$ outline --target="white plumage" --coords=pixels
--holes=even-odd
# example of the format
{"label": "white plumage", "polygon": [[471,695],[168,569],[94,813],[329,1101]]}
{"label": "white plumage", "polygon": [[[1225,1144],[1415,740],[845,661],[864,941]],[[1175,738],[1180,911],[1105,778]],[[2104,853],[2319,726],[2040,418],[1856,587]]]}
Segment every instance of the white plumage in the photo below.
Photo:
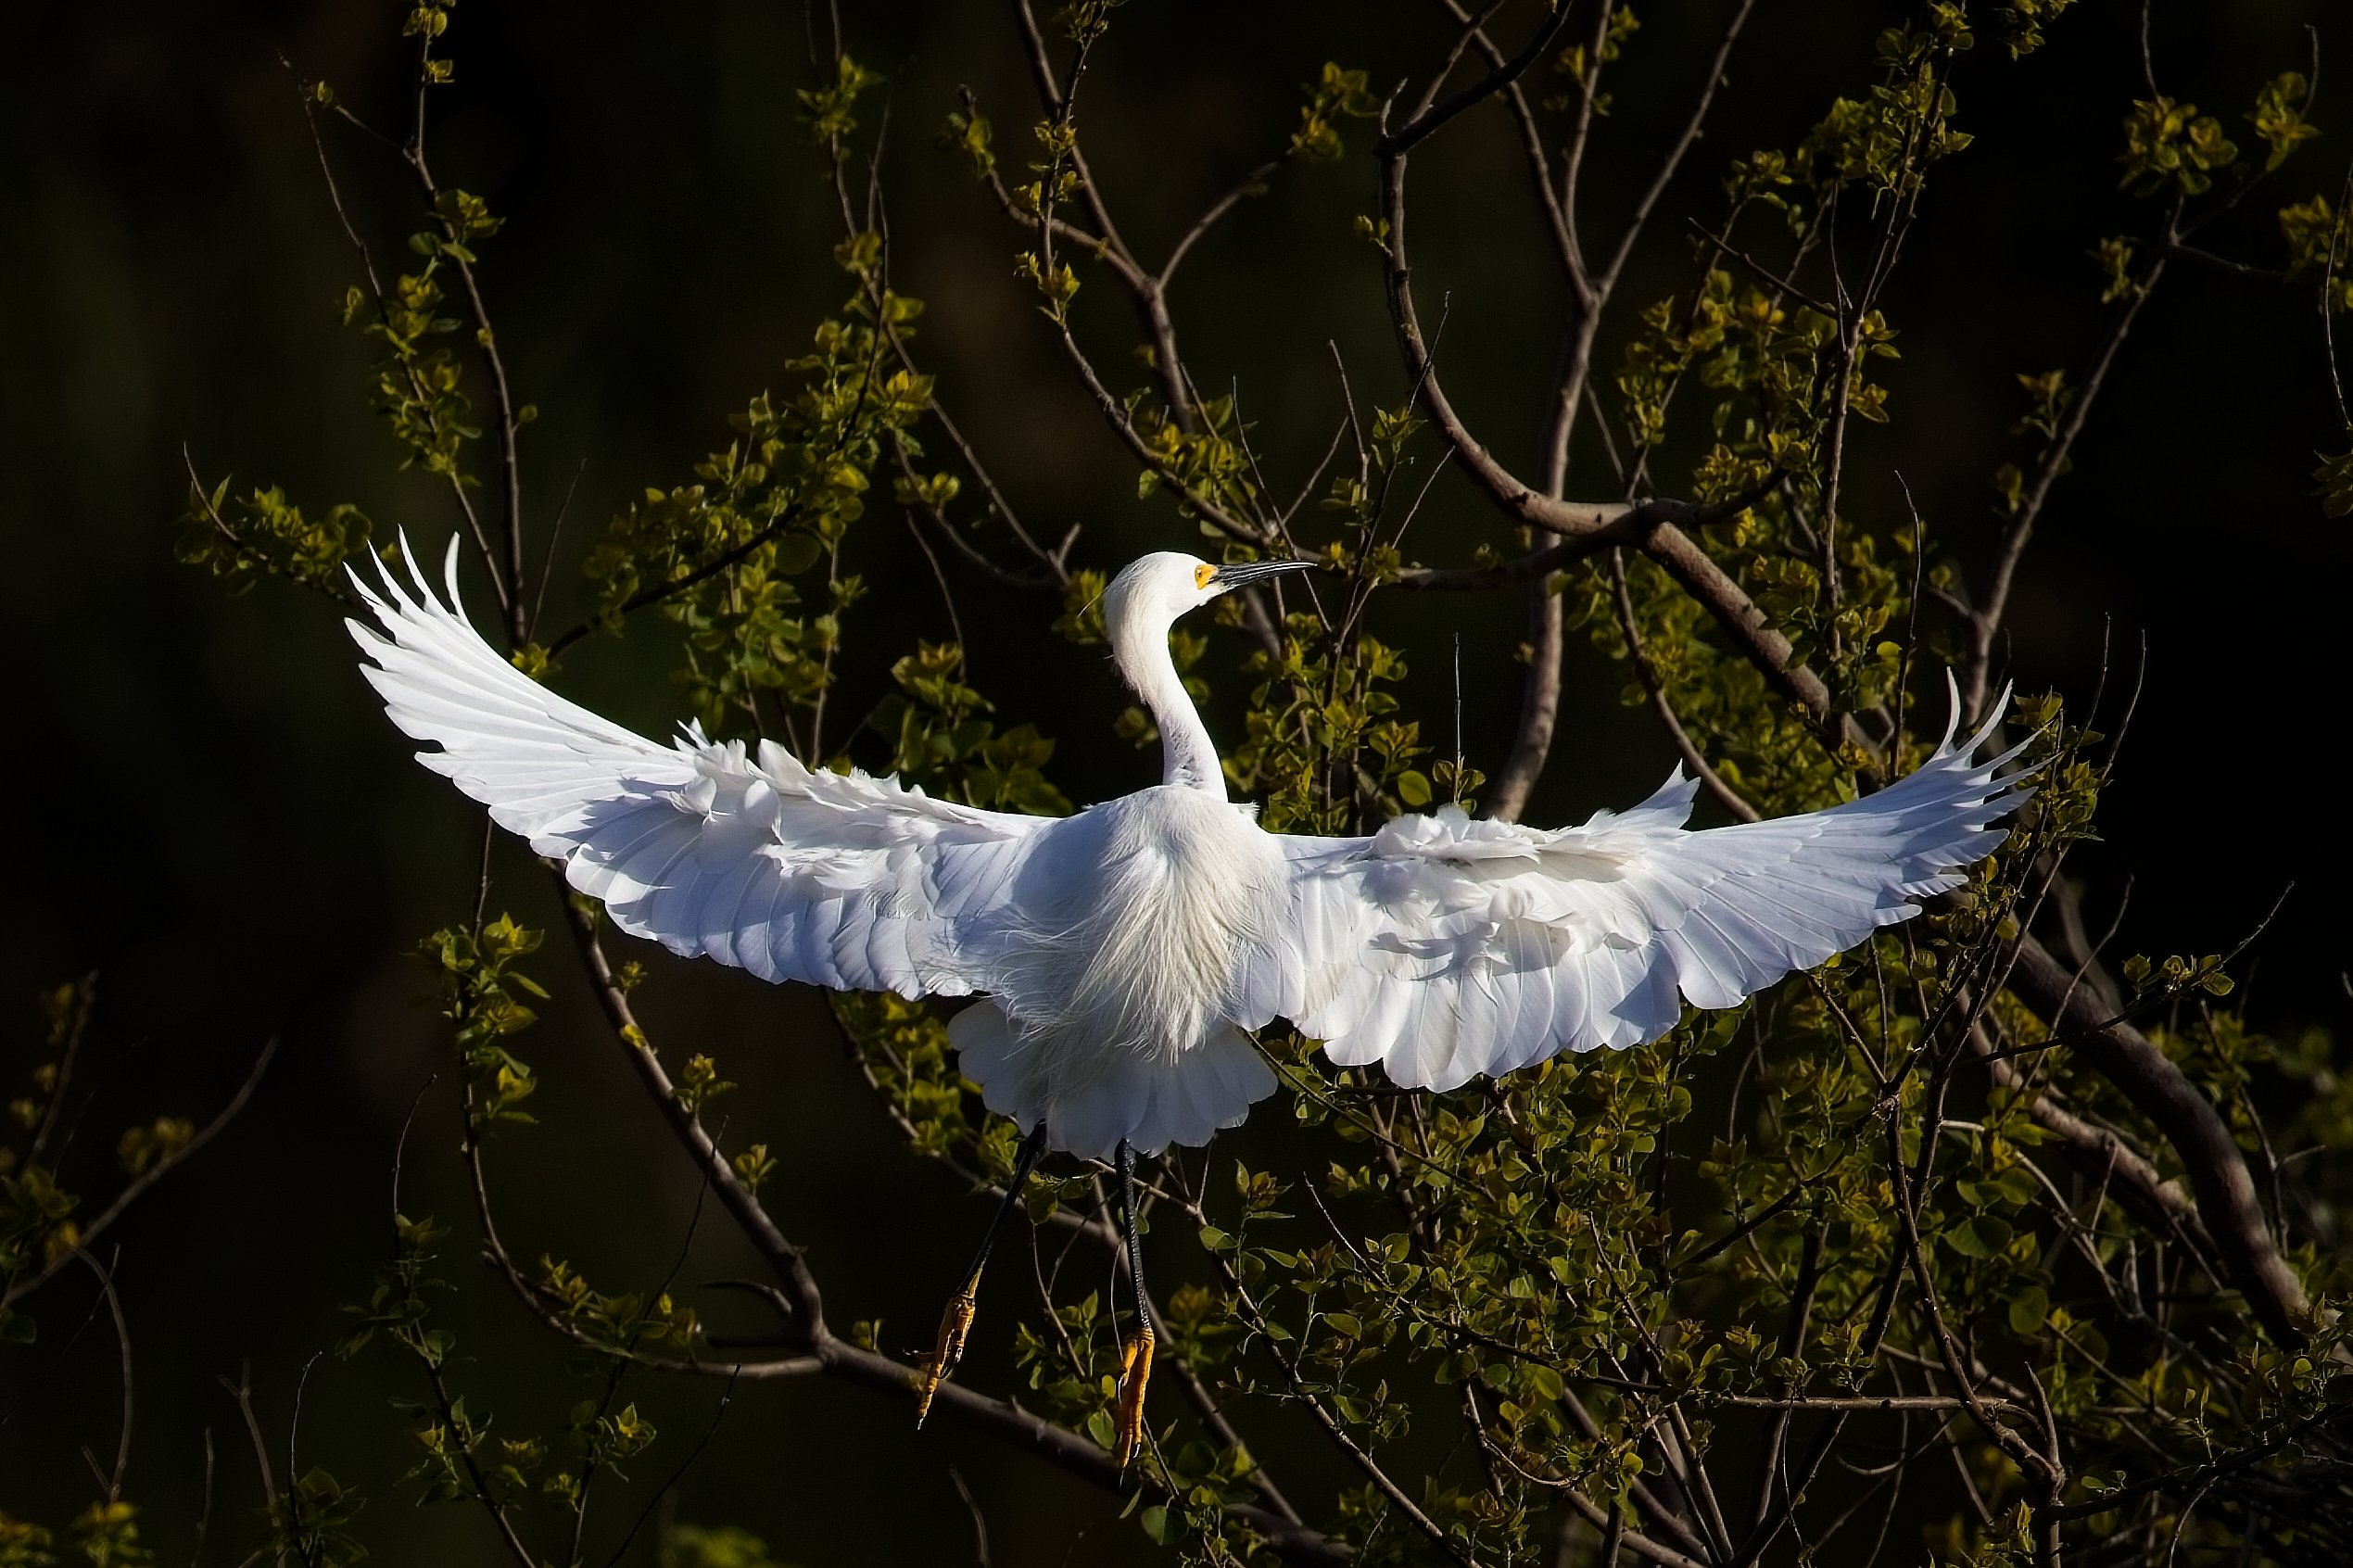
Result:
{"label": "white plumage", "polygon": [[1568,1052],[1639,1044],[1674,1027],[1683,1004],[1722,1008],[1918,912],[1918,899],[1953,887],[2005,836],[1991,827],[2024,796],[1996,772],[2018,754],[1972,760],[1996,719],[1881,792],[1820,812],[1698,832],[1685,830],[1696,784],[1676,775],[1641,806],[1557,831],[1469,818],[1457,808],[1397,818],[1367,839],[1272,835],[1227,798],[1214,750],[1166,650],[1172,621],[1248,578],[1301,563],[1219,568],[1180,554],[1147,555],[1119,576],[1104,601],[1115,662],[1154,712],[1164,740],[1164,783],[1060,819],[976,810],[860,773],[813,772],[775,744],[711,743],[694,727],[666,748],[614,725],[536,684],[484,641],[457,610],[454,546],[446,603],[422,582],[359,587],[384,630],[351,623],[392,719],[409,736],[438,746],[419,754],[604,904],[620,929],[781,981],[981,999],[954,1018],[950,1035],[989,1105],[1074,1154],[1108,1158],[1123,1140],[1146,1153],[1237,1124],[1276,1081],[1246,1032],[1286,1017],[1343,1066],[1380,1065],[1398,1084],[1445,1089]]}

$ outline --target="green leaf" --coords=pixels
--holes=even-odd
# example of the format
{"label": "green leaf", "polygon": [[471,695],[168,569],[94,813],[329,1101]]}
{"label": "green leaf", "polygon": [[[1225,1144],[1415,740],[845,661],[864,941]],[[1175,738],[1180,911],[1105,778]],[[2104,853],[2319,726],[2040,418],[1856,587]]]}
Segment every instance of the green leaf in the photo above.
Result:
{"label": "green leaf", "polygon": [[1977,1215],[1943,1232],[1943,1238],[1953,1249],[1966,1257],[1980,1259],[1988,1259],[1997,1255],[2009,1241],[2014,1231],[2009,1222],[1991,1215]]}
{"label": "green leaf", "polygon": [[2041,1330],[2049,1311],[2047,1293],[2043,1286],[2037,1284],[2024,1287],[2010,1302],[2007,1314],[2011,1330],[2022,1337],[2031,1336]]}
{"label": "green leaf", "polygon": [[1432,798],[1432,786],[1427,777],[1420,771],[1409,769],[1399,774],[1396,781],[1398,797],[1409,807],[1419,809],[1426,806]]}

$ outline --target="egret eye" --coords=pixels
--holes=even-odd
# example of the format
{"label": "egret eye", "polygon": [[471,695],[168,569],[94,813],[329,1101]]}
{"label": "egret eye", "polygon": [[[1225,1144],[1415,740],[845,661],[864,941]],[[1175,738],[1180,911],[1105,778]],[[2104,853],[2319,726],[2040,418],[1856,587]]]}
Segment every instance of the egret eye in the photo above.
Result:
{"label": "egret eye", "polygon": [[1196,589],[1206,589],[1210,584],[1216,571],[1215,567],[1206,563],[1196,566],[1195,575],[1195,578]]}

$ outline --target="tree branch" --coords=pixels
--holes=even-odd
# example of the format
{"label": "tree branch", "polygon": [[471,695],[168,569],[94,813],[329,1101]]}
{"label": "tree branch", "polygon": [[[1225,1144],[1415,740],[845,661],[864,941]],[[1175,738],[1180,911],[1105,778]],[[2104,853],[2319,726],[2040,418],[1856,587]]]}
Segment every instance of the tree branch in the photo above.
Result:
{"label": "tree branch", "polygon": [[2232,1282],[2242,1291],[2260,1322],[2285,1346],[2302,1345],[2310,1309],[2300,1281],[2278,1252],[2244,1156],[2220,1114],[2175,1063],[2130,1023],[2106,1019],[2094,992],[2076,983],[2072,972],[2030,935],[2021,937],[2008,989],[2043,1018],[2054,1033],[2081,1033],[2074,1048],[2155,1124],[2182,1158],[2197,1201],[2197,1212]]}
{"label": "tree branch", "polygon": [[[162,1156],[132,1179],[100,1214],[82,1228],[78,1238],[80,1248],[85,1251],[148,1190],[194,1156],[217,1136],[248,1104],[279,1045],[277,1036],[268,1038],[244,1081],[225,1106],[182,1145]],[[75,1253],[68,1250],[38,1272],[0,1290],[0,1309],[12,1306],[45,1284],[73,1260]]]}
{"label": "tree branch", "polygon": [[[1971,1418],[2007,1459],[2031,1478],[2047,1483],[2056,1479],[2046,1461],[2009,1426],[1996,1419],[1996,1413],[1977,1390],[1967,1359],[1942,1312],[1917,1226],[1911,1186],[1903,1157],[1899,1123],[1892,1110],[1886,1121],[1890,1172],[1895,1188],[1894,1204],[1901,1225],[1902,1246],[1920,1296],[1920,1306],[1943,1364]],[[1930,1151],[1924,1140],[1922,1157],[1924,1164]]]}
{"label": "tree branch", "polygon": [[1406,568],[1394,578],[1398,587],[1420,591],[1488,591],[1524,584],[1610,549],[1628,544],[1644,550],[1658,533],[1682,527],[1701,527],[1730,519],[1770,493],[1777,474],[1734,496],[1715,502],[1697,503],[1659,497],[1638,503],[1612,502],[1559,503],[1562,512],[1575,513],[1583,524],[1579,532],[1565,533],[1558,543],[1506,562],[1473,568]]}
{"label": "tree branch", "polygon": [[[1518,54],[1495,65],[1488,76],[1440,102],[1428,102],[1393,135],[1384,137],[1382,152],[1400,158],[1461,114],[1514,85],[1531,66],[1546,53],[1566,25],[1572,7],[1566,4],[1554,5],[1549,24],[1537,28]],[[1467,25],[1467,31],[1485,41],[1484,15]],[[1432,83],[1425,99],[1433,97],[1444,76]]]}
{"label": "tree branch", "polygon": [[1992,653],[2004,623],[2017,571],[2054,484],[2066,468],[2073,448],[2111,369],[2142,309],[2165,272],[2166,259],[2161,256],[2149,268],[2110,325],[2092,368],[2004,534],[1984,592],[1967,622],[1969,642],[1963,680],[1965,724],[1979,723],[1988,693]]}
{"label": "tree branch", "polygon": [[1309,1387],[1296,1362],[1282,1353],[1276,1341],[1265,1334],[1266,1321],[1249,1291],[1221,1255],[1211,1253],[1210,1261],[1288,1384],[1294,1395],[1315,1418],[1334,1445],[1414,1527],[1448,1556],[1472,1568],[1472,1561],[1385,1471],[1373,1455],[1356,1441],[1325,1401]]}
{"label": "tree branch", "polygon": [[[2007,986],[2056,1033],[2081,1031],[2083,1056],[2161,1130],[2183,1159],[2198,1198],[2198,1210],[2231,1275],[2263,1324],[2285,1344],[2301,1345],[2309,1302],[2271,1237],[2248,1169],[2221,1117],[2173,1063],[2129,1024],[2107,1022],[2064,966],[2030,934],[2022,935]],[[1815,674],[1796,660],[1790,642],[1720,565],[1673,522],[1659,521],[1639,536],[1638,546],[1701,605],[1775,690],[1808,714],[1827,744],[1869,750],[1849,715],[1833,712],[1828,689]],[[1434,375],[1423,386],[1436,422],[1455,444],[1457,454],[1506,515],[1524,521],[1547,506],[1485,454],[1453,413]],[[1508,565],[1467,574],[1423,574],[1399,579],[1408,587],[1464,588],[1498,586],[1586,553],[1564,545]],[[1402,251],[1402,230],[1392,217],[1391,301],[1410,364],[1425,363]],[[1589,511],[1562,520],[1584,529],[1585,537],[1623,530],[1638,508],[1600,519]],[[1392,164],[1384,191],[1391,204],[1399,196],[1401,166]],[[1879,780],[1875,764],[1863,769],[1866,783]]]}
{"label": "tree branch", "polygon": [[1762,819],[1754,807],[1727,784],[1686,730],[1669,701],[1658,673],[1643,649],[1630,593],[1622,550],[1613,550],[1611,558],[1613,601],[1630,661],[1648,696],[1654,714],[1685,761],[1714,799],[1738,820],[1752,822]]}
{"label": "tree branch", "polygon": [[2114,1131],[2094,1124],[2067,1108],[2051,1092],[2030,1083],[2010,1060],[2001,1058],[1981,1029],[1970,1031],[1971,1053],[1982,1061],[1995,1082],[2025,1097],[2028,1113],[2037,1124],[2056,1136],[2071,1162],[2089,1178],[2116,1180],[2119,1199],[2153,1231],[2176,1235],[2208,1258],[2217,1252],[2190,1198]]}
{"label": "tree branch", "polygon": [[[296,79],[299,101],[321,172],[338,224],[356,252],[380,322],[389,322],[389,306],[368,248],[348,212],[315,118],[315,100],[286,57],[278,56],[282,67]],[[445,475],[511,630],[518,624],[522,597],[519,582],[512,583],[462,476],[453,469]],[[423,402],[429,393],[412,367],[402,364],[413,395]],[[355,125],[361,123],[347,110],[337,112]]]}
{"label": "tree branch", "polygon": [[581,904],[563,879],[560,867],[550,865],[568,922],[601,1006],[626,1050],[633,1071],[700,1170],[705,1171],[723,1206],[783,1283],[794,1324],[808,1339],[812,1349],[826,1337],[821,1293],[800,1250],[788,1240],[752,1192],[742,1182],[690,1110],[683,1105],[616,980],[601,944],[595,914]]}
{"label": "tree branch", "polygon": [[[825,1324],[820,1289],[800,1251],[788,1241],[754,1195],[745,1188],[699,1121],[682,1104],[612,973],[592,915],[561,889],[574,937],[603,1010],[627,1053],[634,1071],[676,1136],[703,1171],[727,1212],[777,1273],[783,1288],[761,1291],[786,1317],[800,1355],[779,1361],[694,1370],[733,1377],[795,1376],[815,1369],[865,1386],[912,1397],[920,1381],[920,1370],[837,1338]],[[1093,1484],[1118,1494],[1127,1484],[1112,1456],[1087,1437],[1005,1401],[995,1400],[950,1381],[937,1388],[933,1408],[1034,1454]],[[1352,1560],[1348,1550],[1322,1534],[1252,1505],[1228,1504],[1226,1513],[1259,1534],[1289,1562],[1338,1565]]]}

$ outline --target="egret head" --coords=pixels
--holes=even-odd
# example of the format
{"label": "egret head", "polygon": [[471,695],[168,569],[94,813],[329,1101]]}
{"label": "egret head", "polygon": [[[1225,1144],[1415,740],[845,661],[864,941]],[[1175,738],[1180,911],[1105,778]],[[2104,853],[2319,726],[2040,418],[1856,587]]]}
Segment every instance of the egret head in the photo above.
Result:
{"label": "egret head", "polygon": [[1219,565],[1182,552],[1166,551],[1145,555],[1122,571],[1105,591],[1103,605],[1106,623],[1116,646],[1125,631],[1149,628],[1161,633],[1181,615],[1246,584],[1278,574],[1309,568],[1311,562],[1284,559]]}

